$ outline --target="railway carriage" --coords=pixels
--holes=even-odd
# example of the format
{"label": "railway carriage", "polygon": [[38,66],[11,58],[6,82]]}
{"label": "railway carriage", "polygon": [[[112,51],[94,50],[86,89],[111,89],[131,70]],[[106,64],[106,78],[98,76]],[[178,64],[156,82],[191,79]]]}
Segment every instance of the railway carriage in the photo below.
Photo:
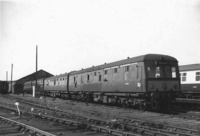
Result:
{"label": "railway carriage", "polygon": [[0,93],[3,94],[7,94],[8,92],[9,87],[9,83],[6,81],[0,81]]}
{"label": "railway carriage", "polygon": [[110,63],[79,70],[64,74],[44,79],[43,85],[44,87],[40,94],[56,97],[61,97],[74,99],[78,100],[89,101],[94,101],[104,103],[111,103],[118,104],[126,106],[133,106],[137,105],[142,109],[149,107],[153,109],[157,109],[164,108],[171,102],[175,100],[175,98],[182,96],[180,90],[180,78],[179,74],[178,61],[174,58],[170,56],[165,55],[151,54],[140,56]]}
{"label": "railway carriage", "polygon": [[200,64],[191,64],[189,65],[183,65],[179,67],[180,71],[181,85],[181,90],[185,95],[188,98],[196,99],[200,99]]}
{"label": "railway carriage", "polygon": [[176,59],[170,56],[162,55],[149,54],[146,55],[119,61],[90,68],[74,72],[70,74],[69,79],[69,92],[76,96],[78,100],[79,99],[89,99],[89,101],[98,101],[108,103],[119,103],[125,105],[138,105],[142,108],[146,108],[146,105],[150,105],[154,109],[161,108],[161,106],[166,105],[177,97],[181,97],[180,88],[180,80],[179,76],[178,63]]}
{"label": "railway carriage", "polygon": [[[33,86],[36,86],[36,80],[32,80],[34,81],[29,81],[24,83],[23,90],[26,94],[27,93],[32,94]],[[38,91],[42,92],[44,89],[44,82],[45,78],[41,78],[43,79],[38,79],[37,82],[37,91]]]}
{"label": "railway carriage", "polygon": [[68,74],[66,73],[64,74],[63,74],[55,76],[50,77],[45,79],[44,82],[44,89],[43,93],[42,91],[43,95],[47,95],[55,97],[58,96],[58,97],[66,94],[67,92],[67,82]]}
{"label": "railway carriage", "polygon": [[29,81],[24,83],[24,87],[23,88],[24,92],[29,93],[33,92],[32,91],[32,81]]}

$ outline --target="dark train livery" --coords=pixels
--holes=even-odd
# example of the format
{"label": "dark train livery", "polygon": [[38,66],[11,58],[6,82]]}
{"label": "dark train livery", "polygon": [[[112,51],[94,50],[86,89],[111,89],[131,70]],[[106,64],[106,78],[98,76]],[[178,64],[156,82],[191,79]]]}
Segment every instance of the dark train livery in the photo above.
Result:
{"label": "dark train livery", "polygon": [[[77,71],[73,71],[69,73],[38,80],[40,82],[41,94],[50,96],[59,97],[63,97],[80,100],[91,101],[95,101],[105,103],[115,103],[125,105],[133,106],[138,105],[141,109],[145,109],[146,107],[150,107],[153,109],[158,109],[164,107],[176,98],[181,96],[180,87],[180,80],[178,62],[176,59],[170,56],[153,54],[148,54],[146,55],[140,56],[119,61],[111,63],[95,66]],[[29,91],[32,87],[34,81],[26,82],[24,86],[24,91]]]}
{"label": "dark train livery", "polygon": [[0,94],[7,94],[8,92],[9,87],[9,83],[6,81],[0,81]]}
{"label": "dark train livery", "polygon": [[181,85],[181,91],[185,94],[187,98],[196,99],[200,99],[200,64],[191,64],[189,65],[183,65],[179,67],[180,71]]}

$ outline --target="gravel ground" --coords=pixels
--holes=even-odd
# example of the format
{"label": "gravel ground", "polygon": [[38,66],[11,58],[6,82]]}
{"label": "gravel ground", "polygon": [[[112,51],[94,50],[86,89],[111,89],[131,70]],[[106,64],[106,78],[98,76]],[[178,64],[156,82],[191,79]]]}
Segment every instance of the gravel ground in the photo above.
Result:
{"label": "gravel ground", "polygon": [[[14,114],[14,112],[12,112],[0,109],[0,115],[6,117],[7,117],[13,120],[18,121],[25,124],[35,127],[48,132],[56,135],[69,136],[90,136],[88,135],[97,136],[101,136],[105,134],[99,132],[89,131],[81,128],[73,127],[75,126],[64,125],[57,123],[52,122],[47,120],[43,120],[38,118],[32,117],[26,117],[22,116],[21,118],[17,115]],[[33,99],[30,97],[26,97],[28,96],[22,98],[36,100],[38,99]],[[16,95],[16,97],[21,97],[20,95]],[[39,102],[39,99],[38,100]]]}
{"label": "gravel ground", "polygon": [[86,130],[77,128],[72,126],[62,125],[58,123],[54,123],[46,120],[42,120],[38,118],[30,117],[32,118],[23,118],[25,117],[19,118],[18,116],[14,116],[12,112],[10,112],[0,109],[0,114],[1,116],[8,117],[13,120],[18,121],[25,124],[35,127],[48,132],[56,135],[71,136],[86,136],[90,135],[95,136],[102,136],[102,133],[93,132],[87,131]]}
{"label": "gravel ground", "polygon": [[[13,95],[12,93],[12,96],[20,98],[27,100],[31,100],[46,104],[48,106],[52,108],[63,110],[69,112],[74,113],[92,118],[102,119],[108,121],[112,120],[114,118],[110,118],[110,115],[114,116],[121,115],[119,116],[130,117],[136,119],[144,120],[150,122],[163,124],[168,125],[172,125],[191,129],[200,130],[200,121],[190,120],[180,118],[176,117],[173,117],[169,115],[145,111],[145,112],[127,108],[114,107],[89,103],[80,102],[68,100],[64,100],[55,98],[50,98],[48,97],[44,98],[42,97],[38,98],[34,98],[30,95],[26,94],[25,96],[21,95]],[[89,111],[91,110],[95,111],[95,114],[91,114],[83,111]],[[101,116],[100,112],[106,113],[107,116]]]}

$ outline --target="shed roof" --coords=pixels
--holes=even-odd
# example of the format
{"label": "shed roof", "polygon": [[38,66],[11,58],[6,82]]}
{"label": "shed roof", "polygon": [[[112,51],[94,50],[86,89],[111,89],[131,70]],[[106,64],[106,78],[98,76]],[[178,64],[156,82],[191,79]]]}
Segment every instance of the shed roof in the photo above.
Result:
{"label": "shed roof", "polygon": [[35,80],[36,76],[35,78],[36,73],[37,75],[37,79],[48,77],[54,76],[53,75],[41,69],[42,70],[37,71],[37,73],[36,72],[33,73],[21,78],[17,80],[16,79],[16,83],[23,83],[29,81]]}

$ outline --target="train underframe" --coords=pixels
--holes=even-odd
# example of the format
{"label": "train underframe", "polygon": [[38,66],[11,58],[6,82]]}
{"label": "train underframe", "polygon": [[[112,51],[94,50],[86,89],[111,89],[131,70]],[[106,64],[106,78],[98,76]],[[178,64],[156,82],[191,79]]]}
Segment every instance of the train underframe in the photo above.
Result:
{"label": "train underframe", "polygon": [[46,96],[63,98],[64,99],[70,99],[80,101],[90,102],[101,103],[116,105],[118,105],[126,107],[136,107],[142,110],[152,109],[155,110],[166,110],[170,106],[173,101],[174,103],[176,96],[177,98],[179,94],[180,96],[182,95],[178,93],[180,92],[158,92],[138,93],[124,93],[104,92],[82,92],[84,91],[76,92],[71,92],[53,91],[43,91],[42,90],[41,95]]}
{"label": "train underframe", "polygon": [[[199,100],[200,98],[200,93],[196,92],[183,92],[185,97],[185,98],[190,99],[195,99]],[[200,91],[199,90],[199,92],[200,92]]]}

